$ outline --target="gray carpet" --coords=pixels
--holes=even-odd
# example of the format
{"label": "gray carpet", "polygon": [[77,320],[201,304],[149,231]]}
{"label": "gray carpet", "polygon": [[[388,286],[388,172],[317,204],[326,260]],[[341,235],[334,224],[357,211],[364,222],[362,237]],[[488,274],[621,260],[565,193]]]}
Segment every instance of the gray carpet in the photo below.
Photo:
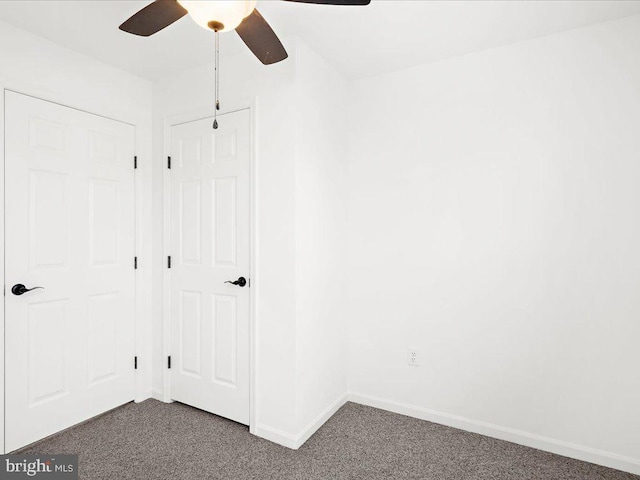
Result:
{"label": "gray carpet", "polygon": [[246,427],[181,404],[164,404],[152,399],[140,404],[129,404],[24,449],[20,453],[40,453],[51,454],[76,453],[80,455],[80,478],[85,479],[188,480],[215,479],[233,480],[262,479],[292,480],[321,479],[385,480],[392,479],[457,480],[513,479],[558,480],[640,480],[637,476],[467,432],[351,403],[344,406],[299,451],[293,451],[250,435]]}

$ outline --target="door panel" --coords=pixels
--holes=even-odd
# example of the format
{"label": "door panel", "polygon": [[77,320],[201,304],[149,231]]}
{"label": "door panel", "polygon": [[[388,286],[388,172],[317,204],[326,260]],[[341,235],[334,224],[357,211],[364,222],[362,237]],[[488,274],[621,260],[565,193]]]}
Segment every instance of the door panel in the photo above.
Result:
{"label": "door panel", "polygon": [[249,286],[241,287],[224,282],[249,276],[250,268],[250,154],[249,111],[243,111],[224,115],[217,130],[211,129],[212,118],[171,127],[172,168],[171,172],[171,244],[175,257],[171,269],[172,364],[171,375],[171,397],[176,400],[245,424],[249,424]]}
{"label": "door panel", "polygon": [[237,331],[237,299],[235,296],[221,295],[213,295],[213,346],[214,350],[213,355],[213,381],[224,383],[231,386],[236,385],[237,369],[236,371],[237,345],[236,333]]}
{"label": "door panel", "polygon": [[[8,91],[5,98],[6,240],[6,449],[11,451],[131,400],[134,395],[134,202],[133,169],[134,127]],[[11,286],[18,283],[45,288],[18,295],[11,294]]]}
{"label": "door panel", "polygon": [[[29,399],[28,406],[33,407],[69,393],[66,373],[68,369],[66,360],[69,356],[67,341],[65,343],[66,320],[68,313],[68,299],[30,303],[28,307],[28,359]],[[10,383],[8,387],[14,387]]]}

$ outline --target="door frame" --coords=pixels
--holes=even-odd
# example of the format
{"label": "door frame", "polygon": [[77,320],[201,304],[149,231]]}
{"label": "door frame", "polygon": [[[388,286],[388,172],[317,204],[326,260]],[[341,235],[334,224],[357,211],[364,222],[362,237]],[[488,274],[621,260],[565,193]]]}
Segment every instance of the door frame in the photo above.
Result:
{"label": "door frame", "polygon": [[[133,119],[116,118],[116,116],[91,111],[48,98],[35,92],[30,93],[29,88],[0,84],[0,267],[2,284],[6,293],[5,250],[5,128],[6,121],[5,96],[7,92],[16,93],[78,111],[126,124],[134,127],[134,155],[138,158],[137,169],[133,169],[133,159],[131,159],[134,176],[134,236],[135,254],[138,258],[138,269],[134,270],[135,293],[134,324],[134,337],[135,353],[138,357],[138,367],[134,373],[134,390],[131,396],[133,401],[140,402],[150,397],[150,390],[145,388],[144,373],[150,378],[151,361],[139,357],[150,351],[147,347],[149,333],[144,330],[151,317],[149,309],[144,302],[144,298],[151,298],[151,281],[144,282],[147,275],[142,274],[146,261],[140,262],[141,256],[146,260],[149,256],[144,254],[143,238],[151,237],[144,226],[147,215],[145,204],[145,195],[149,195],[151,176],[150,162],[143,162],[139,150],[148,150],[140,146],[140,132],[145,126]],[[5,395],[5,295],[3,295],[0,311],[0,344],[2,351],[0,358],[0,453],[5,455],[5,418],[6,414]],[[146,364],[146,368],[140,368]]]}
{"label": "door frame", "polygon": [[[256,126],[258,99],[254,97],[228,103],[218,116],[222,116],[244,110],[249,110],[250,168],[250,197],[249,202],[250,214],[250,235],[249,248],[251,288],[249,290],[249,379],[249,431],[255,434],[256,423],[257,333],[257,303],[259,287],[257,263],[257,201],[258,197],[257,168],[258,164]],[[171,354],[171,309],[170,294],[171,276],[166,264],[166,258],[171,255],[171,175],[166,163],[171,153],[171,127],[212,117],[212,108],[207,108],[165,117],[163,129],[163,236],[162,258],[163,262],[162,357],[163,364],[162,377],[162,392],[156,392],[158,398],[167,403],[172,403],[170,373],[165,359]]]}

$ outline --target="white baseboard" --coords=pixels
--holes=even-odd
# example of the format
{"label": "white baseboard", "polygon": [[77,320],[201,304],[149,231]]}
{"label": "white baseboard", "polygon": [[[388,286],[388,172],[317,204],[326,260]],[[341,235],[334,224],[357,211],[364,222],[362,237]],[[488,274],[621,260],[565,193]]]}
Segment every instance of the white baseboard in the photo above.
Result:
{"label": "white baseboard", "polygon": [[294,450],[299,448],[297,441],[297,436],[269,426],[261,424],[258,424],[255,429],[254,435]]}
{"label": "white baseboard", "polygon": [[330,418],[347,402],[348,395],[344,394],[337,399],[323,411],[299,433],[295,435],[262,424],[258,424],[253,433],[257,436],[294,450],[299,448]]}
{"label": "white baseboard", "polygon": [[348,394],[345,393],[337,399],[322,412],[300,432],[297,438],[298,448],[301,446],[329,419],[347,402]]}
{"label": "white baseboard", "polygon": [[150,398],[152,398],[152,391],[151,389],[147,389],[142,392],[141,392],[140,396],[137,396],[134,400],[135,403],[140,403]]}
{"label": "white baseboard", "polygon": [[433,410],[368,395],[353,392],[348,395],[348,401],[381,409],[408,416],[476,433],[568,457],[640,475],[640,460],[611,453],[522,431]]}
{"label": "white baseboard", "polygon": [[154,389],[153,388],[151,398],[155,399],[159,401],[164,402],[164,390]]}

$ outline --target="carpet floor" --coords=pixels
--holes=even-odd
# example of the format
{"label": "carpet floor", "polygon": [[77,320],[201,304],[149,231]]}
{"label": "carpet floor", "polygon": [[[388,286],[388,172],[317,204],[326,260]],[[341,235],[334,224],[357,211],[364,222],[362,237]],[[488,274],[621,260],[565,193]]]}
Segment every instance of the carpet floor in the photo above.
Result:
{"label": "carpet floor", "polygon": [[23,449],[18,453],[79,454],[81,480],[205,480],[237,480],[260,479],[295,480],[379,480],[402,479],[445,480],[495,480],[499,479],[540,480],[640,480],[637,476],[452,428],[352,403],[345,404],[300,450],[294,451],[250,435],[246,427],[179,403],[165,404],[152,399],[139,404],[131,403]]}

